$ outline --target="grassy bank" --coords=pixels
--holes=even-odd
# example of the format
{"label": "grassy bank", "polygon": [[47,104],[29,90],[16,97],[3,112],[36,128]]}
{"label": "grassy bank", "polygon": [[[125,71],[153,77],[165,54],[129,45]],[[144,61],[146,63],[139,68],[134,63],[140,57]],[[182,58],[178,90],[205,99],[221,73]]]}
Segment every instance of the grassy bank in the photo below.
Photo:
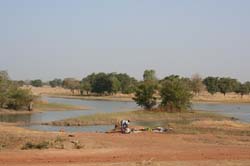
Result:
{"label": "grassy bank", "polygon": [[195,111],[189,112],[175,113],[161,112],[145,111],[140,110],[140,111],[121,112],[109,113],[102,113],[91,115],[86,116],[82,116],[75,118],[58,121],[52,122],[52,125],[67,126],[72,126],[93,125],[114,124],[117,122],[123,119],[129,119],[134,122],[141,122],[160,121],[177,122],[186,123],[197,120],[211,120],[209,119],[218,120],[229,120],[230,118],[215,114],[211,113]]}
{"label": "grassy bank", "polygon": [[82,110],[87,109],[87,107],[81,106],[77,106],[68,104],[60,103],[52,103],[42,102],[38,102],[34,104],[34,107],[35,111],[51,111],[49,110],[58,111],[73,110]]}
{"label": "grassy bank", "polygon": [[82,106],[78,106],[66,104],[60,103],[49,103],[41,101],[34,103],[34,107],[33,111],[28,111],[24,109],[19,110],[1,109],[0,110],[0,115],[3,114],[31,114],[36,112],[51,111],[55,111],[78,110],[84,110],[89,108]]}
{"label": "grassy bank", "polygon": [[98,114],[86,116],[82,116],[77,118],[68,119],[60,121],[51,122],[50,125],[65,126],[75,126],[94,125],[115,124],[122,119],[129,119],[133,122],[141,122],[139,124],[143,124],[142,122],[154,122],[152,123],[146,123],[147,125],[143,127],[156,127],[155,124],[157,121],[163,127],[170,127],[174,128],[174,133],[181,134],[207,134],[216,133],[214,134],[240,135],[238,136],[245,135],[250,136],[250,125],[241,123],[231,120],[231,117],[227,117],[220,115],[212,113],[202,112],[198,111],[177,113],[158,112],[140,111],[132,111],[130,112],[125,112],[102,114]]}

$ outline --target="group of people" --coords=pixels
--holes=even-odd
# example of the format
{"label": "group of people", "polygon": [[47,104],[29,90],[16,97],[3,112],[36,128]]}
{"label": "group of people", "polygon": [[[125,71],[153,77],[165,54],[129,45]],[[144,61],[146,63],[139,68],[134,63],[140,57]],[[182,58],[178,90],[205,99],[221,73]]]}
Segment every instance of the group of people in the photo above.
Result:
{"label": "group of people", "polygon": [[156,133],[165,133],[169,131],[170,131],[174,130],[172,128],[168,128],[158,127],[152,129],[148,128],[138,129],[137,130],[133,129],[132,130],[129,128],[130,120],[121,120],[120,123],[121,132],[124,134],[128,134],[132,132],[138,131],[140,132],[143,131],[150,131]]}

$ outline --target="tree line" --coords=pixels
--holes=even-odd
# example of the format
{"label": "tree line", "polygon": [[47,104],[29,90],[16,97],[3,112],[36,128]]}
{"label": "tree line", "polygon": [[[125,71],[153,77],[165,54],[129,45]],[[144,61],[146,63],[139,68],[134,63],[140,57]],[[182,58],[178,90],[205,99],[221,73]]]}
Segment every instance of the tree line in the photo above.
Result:
{"label": "tree line", "polygon": [[[194,95],[198,95],[202,91],[206,90],[213,95],[218,92],[222,93],[225,95],[230,92],[234,92],[242,96],[250,94],[250,83],[249,81],[242,83],[236,79],[228,77],[214,77],[210,76],[203,79],[197,73],[190,78],[173,75],[168,76],[162,79],[157,78],[155,70],[145,70],[143,76],[143,80],[139,81],[125,73],[93,73],[83,78],[81,81],[74,78],[56,79],[44,83],[39,79],[28,81],[16,81],[10,80],[7,72],[3,71],[0,72],[0,107],[5,108],[19,109],[28,105],[28,104],[33,98],[31,92],[28,90],[22,89],[21,86],[26,85],[31,85],[36,87],[40,87],[44,85],[49,85],[52,87],[63,87],[71,90],[72,94],[89,95],[110,95],[118,93],[129,94],[134,94],[134,99],[137,104],[149,110],[156,107],[156,106],[167,110],[183,110],[188,108],[191,104],[191,99]],[[161,101],[161,103],[157,105],[157,100]]]}
{"label": "tree line", "polygon": [[133,93],[136,86],[138,82],[135,78],[131,77],[127,74],[123,73],[106,73],[100,72],[102,73],[93,73],[85,77],[81,80],[78,80],[74,78],[66,78],[62,80],[57,78],[48,82],[49,83],[44,83],[39,79],[30,81],[28,84],[29,84],[36,87],[40,87],[44,85],[49,85],[52,87],[62,87],[71,90],[72,94],[74,94],[77,92],[83,95],[95,94],[100,95],[108,95],[115,94],[119,92],[121,93],[128,94]]}
{"label": "tree line", "polygon": [[250,82],[248,81],[244,83],[239,82],[237,79],[235,79],[228,77],[221,77],[223,78],[215,77],[210,77],[212,76],[205,78],[203,81],[203,83],[206,87],[208,92],[212,94],[212,95],[218,92],[222,93],[225,95],[230,92],[234,92],[241,95],[243,98],[243,95],[248,95],[250,92]]}
{"label": "tree line", "polygon": [[[90,93],[95,94],[101,95],[106,94],[106,95],[115,94],[119,92],[126,94],[134,93],[136,88],[142,81],[139,81],[125,73],[92,73],[86,77],[81,80],[73,79],[75,78],[55,79],[50,81],[46,83],[39,79],[35,80],[31,80],[28,84],[36,87],[40,87],[44,85],[49,85],[52,87],[57,87],[57,86],[66,88],[71,90],[74,95],[76,91],[83,95],[89,95]],[[198,95],[201,91],[206,90],[213,95],[218,92],[226,95],[227,93],[234,92],[242,96],[250,94],[250,83],[249,81],[242,83],[236,79],[228,77],[215,77],[209,76],[203,79],[197,73],[190,78],[182,78],[190,89],[191,89],[194,95]],[[154,80],[157,84],[161,85],[161,83],[166,79],[157,79],[155,70],[145,70],[143,77],[143,81]],[[18,81],[18,84],[22,85],[25,81]],[[175,76],[181,78],[180,76],[176,75],[171,75],[170,77]]]}

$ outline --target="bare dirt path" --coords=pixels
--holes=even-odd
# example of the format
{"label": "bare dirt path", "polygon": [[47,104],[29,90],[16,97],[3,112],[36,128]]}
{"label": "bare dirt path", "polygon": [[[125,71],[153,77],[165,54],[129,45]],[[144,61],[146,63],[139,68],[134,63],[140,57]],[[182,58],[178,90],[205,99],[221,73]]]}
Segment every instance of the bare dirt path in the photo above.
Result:
{"label": "bare dirt path", "polygon": [[185,164],[198,165],[214,164],[222,163],[222,165],[238,165],[236,164],[250,165],[250,148],[249,144],[240,144],[232,139],[230,144],[222,144],[218,142],[217,138],[211,135],[186,135],[164,134],[142,133],[138,134],[124,135],[118,134],[78,133],[75,138],[79,140],[86,146],[82,149],[78,150],[67,149],[69,150],[57,150],[53,149],[45,150],[24,150],[26,151],[18,150],[8,150],[0,152],[0,165],[11,165],[15,166],[22,165],[81,165],[96,165],[100,164],[111,165],[119,165],[122,163],[127,163],[127,165],[152,165],[156,164],[165,165],[173,163],[174,166],[178,161],[179,165]]}

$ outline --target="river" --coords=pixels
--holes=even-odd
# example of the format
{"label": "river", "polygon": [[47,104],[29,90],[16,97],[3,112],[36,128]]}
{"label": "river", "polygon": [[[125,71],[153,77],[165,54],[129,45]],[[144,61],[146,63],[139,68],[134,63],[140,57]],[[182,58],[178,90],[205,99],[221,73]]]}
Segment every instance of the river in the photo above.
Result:
{"label": "river", "polygon": [[[106,101],[94,100],[69,99],[60,98],[43,97],[43,99],[47,101],[53,103],[61,103],[74,105],[81,106],[85,106],[89,108],[88,110],[81,110],[59,111],[53,110],[39,113],[15,115],[0,115],[0,122],[23,122],[26,124],[22,127],[28,128],[33,130],[50,131],[58,131],[63,128],[66,131],[75,132],[79,131],[86,132],[102,132],[110,130],[113,128],[113,125],[86,126],[67,127],[43,125],[40,125],[41,123],[59,120],[81,116],[85,115],[89,115],[99,113],[106,113],[115,112],[130,111],[138,109],[137,105],[133,102]],[[250,123],[250,104],[209,104],[202,103],[198,104],[193,104],[193,110],[200,110],[212,112],[236,118],[240,120],[238,121],[246,122]]]}

